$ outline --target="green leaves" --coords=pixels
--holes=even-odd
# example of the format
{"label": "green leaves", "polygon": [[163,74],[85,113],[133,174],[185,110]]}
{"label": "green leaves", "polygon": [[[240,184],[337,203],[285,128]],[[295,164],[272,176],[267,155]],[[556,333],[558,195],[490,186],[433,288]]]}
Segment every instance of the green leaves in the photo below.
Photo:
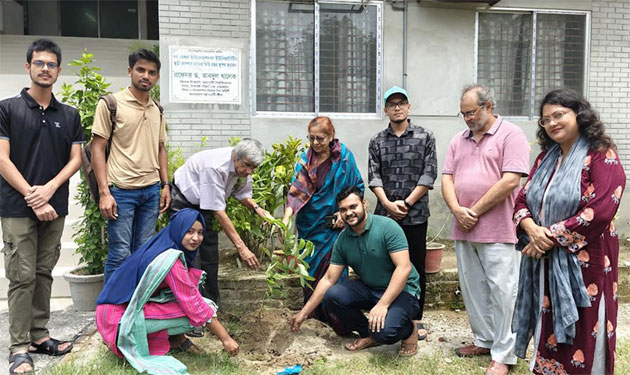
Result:
{"label": "green leaves", "polygon": [[[284,205],[293,174],[294,167],[303,149],[302,141],[289,136],[282,142],[273,144],[270,152],[266,152],[265,159],[253,172],[252,177],[253,200],[262,207],[273,214],[277,209],[281,209]],[[245,207],[232,197],[228,199],[226,211],[237,231],[249,249],[260,258],[264,254],[270,254],[269,249],[273,250],[275,245],[273,238],[271,225],[263,226],[264,220],[251,210]],[[229,142],[233,147],[240,139],[234,136]],[[221,230],[220,226],[215,221],[214,230]]]}
{"label": "green leaves", "polygon": [[313,243],[307,240],[302,239],[298,239],[291,224],[286,225],[279,219],[271,217],[265,219],[271,227],[271,235],[279,234],[283,239],[283,246],[282,250],[273,251],[271,258],[271,263],[266,270],[266,277],[270,293],[274,289],[280,287],[276,281],[286,276],[295,274],[299,277],[300,285],[311,287],[307,282],[315,280],[308,272],[309,264],[304,260],[313,254],[314,247]]}
{"label": "green leaves", "polygon": [[[80,219],[73,237],[78,246],[76,251],[80,256],[80,262],[90,274],[102,273],[108,249],[107,242],[106,220],[100,214],[98,207],[91,198],[84,176],[81,175],[82,181],[78,188],[77,199],[84,208],[84,212]],[[91,139],[94,114],[99,98],[103,95],[109,93],[108,89],[110,85],[100,73],[98,67],[92,66],[94,55],[84,50],[80,59],[72,61],[67,65],[80,68],[75,74],[77,79],[73,84],[63,84],[59,95],[64,103],[74,107],[78,110],[87,142]]]}

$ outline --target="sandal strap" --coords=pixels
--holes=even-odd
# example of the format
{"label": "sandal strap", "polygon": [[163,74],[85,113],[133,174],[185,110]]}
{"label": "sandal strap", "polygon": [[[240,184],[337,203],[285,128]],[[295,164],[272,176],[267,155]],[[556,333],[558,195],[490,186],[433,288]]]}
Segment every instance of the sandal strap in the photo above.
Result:
{"label": "sandal strap", "polygon": [[28,353],[16,353],[14,354],[10,354],[9,357],[9,363],[13,363],[12,364],[9,369],[11,372],[21,365],[25,363],[29,364],[34,371],[34,365],[33,361],[31,357]]}
{"label": "sandal strap", "polygon": [[56,353],[60,342],[61,341],[53,338],[49,338],[49,339],[39,344],[32,343],[33,347],[43,350],[50,354]]}
{"label": "sandal strap", "polygon": [[187,339],[179,345],[179,349],[183,352],[187,352],[190,348],[190,347],[194,345],[192,341],[188,339]]}

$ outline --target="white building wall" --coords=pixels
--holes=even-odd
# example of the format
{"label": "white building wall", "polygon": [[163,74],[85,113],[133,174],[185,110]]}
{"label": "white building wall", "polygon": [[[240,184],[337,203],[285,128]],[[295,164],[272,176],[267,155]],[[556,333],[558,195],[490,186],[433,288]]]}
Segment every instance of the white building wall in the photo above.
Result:
{"label": "white building wall", "polygon": [[[447,146],[452,136],[466,125],[457,116],[461,87],[473,81],[475,4],[456,5],[434,1],[409,2],[407,89],[410,94],[412,121],[432,130],[436,134],[439,168],[441,168]],[[593,12],[592,51],[590,83],[591,92],[586,94],[601,112],[619,146],[626,168],[630,168],[630,137],[625,135],[626,126],[621,119],[628,116],[627,91],[623,91],[622,86],[629,87],[628,38],[609,39],[601,34],[619,35],[629,17],[623,16],[630,8],[627,2],[561,0],[552,2],[539,1],[503,0],[496,7],[512,8],[585,10]],[[194,151],[201,136],[208,136],[210,147],[224,146],[229,138],[234,135],[251,136],[260,140],[267,146],[283,139],[288,135],[304,138],[308,119],[287,117],[281,118],[249,117],[249,69],[244,69],[242,76],[242,106],[220,106],[169,104],[163,89],[162,100],[166,105],[170,128],[171,144],[183,147],[187,155]],[[250,1],[242,0],[230,2],[216,1],[165,0],[160,2],[161,51],[163,61],[167,59],[167,46],[174,44],[242,48],[243,66],[246,67],[251,22]],[[394,9],[387,0],[383,5],[383,91],[393,85],[402,85],[402,38],[403,12]],[[343,119],[333,117],[338,138],[349,146],[355,156],[363,177],[367,180],[367,146],[370,138],[387,125],[387,119]],[[439,194],[440,182],[438,177],[435,190],[431,192],[432,217],[429,230],[435,234],[447,222],[443,235],[449,234],[448,213]],[[535,144],[536,122],[515,120],[523,129],[532,143],[532,161],[539,151]],[[630,234],[628,227],[628,199],[623,204],[617,226],[622,233]],[[618,87],[619,97],[614,103],[603,99],[612,95],[606,90],[611,87]],[[368,193],[368,199],[374,204],[375,198]],[[616,62],[610,62],[610,57],[616,57]]]}
{"label": "white building wall", "polygon": [[[51,36],[44,36],[53,40],[59,45],[62,51],[62,72],[54,88],[54,94],[59,92],[63,83],[73,83],[76,79],[73,73],[78,69],[67,65],[72,60],[79,59],[85,49],[94,55],[94,65],[100,68],[102,73],[111,84],[110,90],[114,92],[130,85],[130,79],[127,75],[128,55],[133,48],[137,47],[139,42],[135,40],[105,39],[67,37]],[[13,96],[19,93],[22,88],[30,86],[30,79],[25,69],[26,57],[26,50],[29,44],[43,36],[26,35],[0,35],[0,87],[0,99]],[[155,41],[140,41],[148,46],[155,43]]]}
{"label": "white building wall", "polygon": [[[169,145],[177,147],[181,147],[187,155],[199,149],[202,137],[206,138],[205,146],[212,147],[225,147],[229,139],[234,136],[246,137],[251,135],[251,125],[249,113],[248,77],[250,14],[250,0],[214,1],[170,0],[160,0],[159,5],[160,39],[160,57],[163,62],[162,75],[161,102],[164,107],[169,129]],[[169,98],[169,72],[168,59],[169,47],[174,45],[216,48],[238,48],[241,53],[241,67],[242,87],[241,105],[218,104],[214,105],[202,104],[170,103]]]}
{"label": "white building wall", "polygon": [[[249,86],[250,0],[219,1],[161,0],[159,4],[162,70],[161,74],[162,98],[169,126],[169,144],[183,148],[186,156],[198,149],[201,138],[205,136],[209,147],[224,147],[231,136],[251,136],[260,140],[267,146],[290,135],[304,138],[308,119],[250,117]],[[473,80],[474,28],[475,4],[456,5],[431,1],[409,2],[408,57],[407,87],[410,92],[412,121],[430,129],[436,134],[439,163],[441,169],[446,148],[453,134],[465,127],[462,121],[456,117],[461,87]],[[630,116],[630,39],[630,5],[628,1],[586,0],[531,1],[503,0],[496,7],[562,9],[591,11],[591,48],[588,98],[600,112],[609,132],[614,138],[628,175],[630,175],[630,138],[626,119]],[[242,83],[241,105],[210,105],[170,103],[168,97],[168,48],[171,44],[220,48],[237,48],[241,49]],[[53,37],[62,47],[65,63],[79,56],[84,47],[95,53],[96,62],[116,90],[127,86],[129,81],[126,72],[129,49],[134,41],[120,40]],[[26,45],[38,37],[0,35],[0,98],[13,95],[29,83],[24,67]],[[393,10],[388,0],[383,6],[383,90],[402,83],[402,11]],[[341,119],[333,117],[338,136],[354,153],[363,176],[367,180],[367,145],[371,136],[386,126],[386,119]],[[433,216],[429,223],[434,233],[441,227],[447,212],[442,203],[437,178],[435,190],[431,194]],[[623,199],[616,226],[622,235],[630,236],[630,199]],[[534,144],[536,124],[532,121],[516,121]],[[73,81],[70,68],[66,66],[57,86],[63,81]],[[533,145],[532,159],[539,152]],[[5,11],[3,26],[7,27]]]}

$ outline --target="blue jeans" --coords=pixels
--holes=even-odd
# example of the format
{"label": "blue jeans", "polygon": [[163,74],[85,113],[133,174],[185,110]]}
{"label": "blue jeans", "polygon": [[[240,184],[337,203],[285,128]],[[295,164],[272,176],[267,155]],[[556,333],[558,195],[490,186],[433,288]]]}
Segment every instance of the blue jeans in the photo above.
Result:
{"label": "blue jeans", "polygon": [[393,344],[410,336],[415,326],[412,320],[416,318],[419,312],[418,298],[403,290],[389,307],[385,320],[385,328],[376,333],[369,330],[368,320],[361,310],[369,310],[377,304],[384,292],[371,289],[360,280],[348,280],[342,283],[334,285],[328,289],[324,297],[323,302],[344,324],[349,331],[357,331],[361,338],[372,337],[376,342],[384,344]]}
{"label": "blue jeans", "polygon": [[105,282],[128,256],[154,235],[159,211],[160,191],[160,185],[157,183],[148,187],[137,189],[122,189],[114,186],[110,187],[110,191],[117,204],[118,219],[108,221],[108,230],[109,242],[108,253],[104,272]]}

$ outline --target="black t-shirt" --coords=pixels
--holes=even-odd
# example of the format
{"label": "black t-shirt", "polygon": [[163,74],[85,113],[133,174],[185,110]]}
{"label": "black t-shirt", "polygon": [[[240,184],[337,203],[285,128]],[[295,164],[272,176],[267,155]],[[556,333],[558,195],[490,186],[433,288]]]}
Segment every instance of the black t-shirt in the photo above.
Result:
{"label": "black t-shirt", "polygon": [[[59,102],[53,96],[48,107],[44,110],[28,93],[25,87],[18,96],[0,101],[0,139],[9,140],[10,144],[10,159],[22,175],[30,185],[44,185],[56,176],[70,160],[71,148],[73,144],[80,144],[84,142],[84,132],[81,126],[79,112],[75,109]],[[36,218],[32,209],[27,206],[24,196],[12,187],[5,179],[0,176],[0,217],[27,217]],[[67,181],[58,188],[49,201],[60,217],[68,214],[68,203],[69,185]]]}

